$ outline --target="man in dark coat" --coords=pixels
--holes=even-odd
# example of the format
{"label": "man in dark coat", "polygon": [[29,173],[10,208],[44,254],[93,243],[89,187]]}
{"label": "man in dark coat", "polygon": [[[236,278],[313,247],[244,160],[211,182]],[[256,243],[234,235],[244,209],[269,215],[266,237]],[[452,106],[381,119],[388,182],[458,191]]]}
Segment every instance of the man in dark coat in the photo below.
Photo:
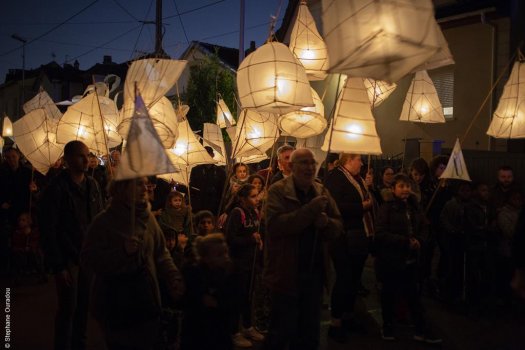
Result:
{"label": "man in dark coat", "polygon": [[71,141],[64,147],[64,158],[67,164],[67,169],[55,177],[43,193],[39,209],[42,244],[47,262],[55,276],[58,304],[58,308],[55,320],[54,349],[75,349],[81,350],[85,348],[86,331],[91,279],[84,269],[79,266],[79,255],[87,229],[92,220],[102,209],[102,198],[98,184],[93,178],[84,175],[88,168],[88,159],[89,151],[86,145],[79,141]]}

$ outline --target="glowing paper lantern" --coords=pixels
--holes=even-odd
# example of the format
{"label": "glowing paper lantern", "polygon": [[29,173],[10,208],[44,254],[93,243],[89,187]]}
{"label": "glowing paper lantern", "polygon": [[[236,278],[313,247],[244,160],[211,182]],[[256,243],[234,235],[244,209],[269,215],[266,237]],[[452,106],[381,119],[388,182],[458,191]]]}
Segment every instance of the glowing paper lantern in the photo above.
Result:
{"label": "glowing paper lantern", "polygon": [[283,44],[275,42],[268,42],[246,57],[241,63],[237,72],[237,86],[242,108],[255,109],[259,112],[282,114],[288,113],[309,106],[314,106],[305,69],[292,53],[288,47]]}
{"label": "glowing paper lantern", "polygon": [[127,139],[125,151],[122,156],[115,176],[116,180],[131,179],[135,178],[176,172],[176,169],[170,160],[154,127],[152,121],[144,104],[139,94],[136,98],[136,103],[135,113],[132,119]]}
{"label": "glowing paper lantern", "polygon": [[[97,96],[94,92],[83,98],[77,103],[69,107],[60,120],[57,127],[57,143],[66,143],[73,140],[79,140],[85,143],[92,152],[100,154],[107,152],[107,148],[117,147],[123,141],[118,134],[117,134],[111,121],[117,119],[117,110],[114,102],[110,99],[103,96]],[[103,123],[104,114],[108,116],[108,121],[104,120],[104,125]]]}
{"label": "glowing paper lantern", "polygon": [[[177,117],[171,101],[163,95],[157,102],[149,106],[148,111],[154,127],[165,149],[166,148],[172,148],[177,137]],[[127,118],[122,119],[117,128],[120,135],[127,135],[131,119]]]}
{"label": "glowing paper lantern", "polygon": [[36,109],[41,108],[45,110],[47,118],[47,123],[51,123],[49,125],[50,128],[55,128],[59,121],[62,116],[62,114],[46,91],[41,90],[37,95],[23,105],[23,109],[26,114]]}
{"label": "glowing paper lantern", "polygon": [[298,10],[297,16],[291,34],[289,48],[295,55],[303,65],[306,71],[309,80],[322,80],[326,78],[329,61],[327,49],[324,41],[318,31],[314,20],[306,4],[306,1],[301,1]]}
{"label": "glowing paper lantern", "polygon": [[433,83],[426,71],[421,71],[416,73],[408,90],[401,114],[400,120],[405,121],[428,123],[445,123],[445,118],[443,113],[443,109],[438,97],[437,92]]}
{"label": "glowing paper lantern", "polygon": [[394,83],[390,84],[388,82],[370,79],[363,79],[365,86],[367,89],[368,96],[371,104],[374,108],[378,106],[385,100],[389,97],[392,92],[396,89],[397,85]]}
{"label": "glowing paper lantern", "polygon": [[2,137],[12,137],[13,135],[13,126],[11,121],[10,120],[7,116],[4,116],[3,122],[2,133]]}
{"label": "glowing paper lantern", "polygon": [[432,2],[428,0],[409,1],[405,0],[322,0],[322,30],[327,46],[330,59],[330,72],[343,73],[352,76],[395,82],[420,65],[425,63],[441,49],[440,29],[435,20]]}
{"label": "glowing paper lantern", "polygon": [[188,167],[200,164],[210,164],[215,163],[202,144],[198,140],[194,134],[185,116],[189,110],[189,106],[179,106],[178,110],[176,111],[180,117],[178,125],[178,137],[173,148],[168,150],[168,154],[173,163],[179,165]]}
{"label": "glowing paper lantern", "polygon": [[316,91],[311,87],[312,96],[315,106],[313,107],[305,107],[298,111],[291,112],[280,116],[278,119],[278,126],[287,136],[291,136],[299,138],[307,138],[318,135],[326,129],[327,122],[324,116],[324,106]]}
{"label": "glowing paper lantern", "polygon": [[224,141],[221,130],[217,124],[207,123],[203,123],[203,145],[212,147],[214,151],[214,155],[213,159],[217,162],[218,165],[226,165],[226,152],[225,148]]}
{"label": "glowing paper lantern", "polygon": [[381,154],[380,140],[377,134],[375,123],[367,93],[362,78],[352,78],[348,77],[338,99],[334,118],[325,136],[324,143],[321,149],[326,152],[327,151],[337,153],[344,152],[358,154]]}
{"label": "glowing paper lantern", "polygon": [[491,123],[488,129],[487,134],[496,138],[525,138],[525,62],[515,62],[510,76],[504,87],[503,93],[499,101],[497,108],[494,113]]}
{"label": "glowing paper lantern", "polygon": [[216,110],[216,114],[217,118],[216,123],[220,128],[224,128],[229,127],[236,124],[236,123],[228,107],[222,98],[220,98],[217,103]]}
{"label": "glowing paper lantern", "polygon": [[275,142],[279,134],[274,115],[269,113],[259,113],[253,110],[247,109],[242,110],[237,127],[235,141],[233,142],[232,153],[233,158],[245,157],[264,154]]}
{"label": "glowing paper lantern", "polygon": [[447,165],[445,169],[439,179],[456,179],[468,181],[471,181],[462,152],[460,144],[459,139],[456,139],[455,145],[452,152]]}
{"label": "glowing paper lantern", "polygon": [[29,160],[36,170],[45,175],[49,169],[57,160],[62,154],[64,146],[56,143],[56,136],[54,132],[55,121],[48,117],[45,108],[39,108],[31,111],[13,124],[13,133],[18,148],[27,159]]}

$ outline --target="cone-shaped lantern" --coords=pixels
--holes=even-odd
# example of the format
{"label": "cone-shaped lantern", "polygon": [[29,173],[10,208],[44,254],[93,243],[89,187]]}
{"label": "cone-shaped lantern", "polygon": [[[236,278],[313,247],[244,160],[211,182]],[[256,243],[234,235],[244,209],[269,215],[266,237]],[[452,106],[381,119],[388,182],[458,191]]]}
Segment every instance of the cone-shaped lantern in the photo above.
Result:
{"label": "cone-shaped lantern", "polygon": [[121,143],[121,139],[109,123],[104,122],[104,127],[102,122],[104,114],[112,115],[111,120],[116,119],[116,108],[114,103],[111,99],[91,93],[82,99],[77,103],[69,107],[60,120],[57,127],[57,143],[66,143],[73,140],[79,140],[85,143],[91,151],[99,154],[106,153],[107,149],[117,146]]}
{"label": "cone-shaped lantern", "polygon": [[244,59],[241,63],[237,72],[237,84],[241,107],[255,109],[260,112],[283,114],[297,110],[307,106],[314,106],[311,94],[309,82],[304,68],[286,45],[276,42],[269,42],[259,48]]}
{"label": "cone-shaped lantern", "polygon": [[400,120],[403,121],[419,122],[424,123],[445,123],[445,118],[443,113],[443,109],[438,97],[437,92],[433,83],[426,71],[421,71],[416,73],[408,90],[401,114]]}
{"label": "cone-shaped lantern", "polygon": [[245,109],[241,111],[236,131],[235,141],[233,142],[232,153],[232,158],[246,157],[254,155],[260,155],[265,153],[275,142],[279,135],[275,117],[273,114],[267,113],[258,113],[256,110]]}
{"label": "cone-shaped lantern", "polygon": [[330,72],[344,73],[353,76],[396,82],[416,67],[426,62],[440,50],[439,27],[435,21],[432,0],[409,1],[405,0],[361,0],[357,1],[339,0],[322,0],[322,30],[327,46],[330,59]]}
{"label": "cone-shaped lantern", "polygon": [[118,180],[128,179],[176,172],[176,169],[170,160],[153,125],[143,101],[140,95],[136,95],[135,112],[129,130],[125,150],[121,158],[115,179]]}
{"label": "cone-shaped lantern", "polygon": [[37,95],[23,105],[23,109],[26,114],[36,109],[41,108],[45,109],[47,121],[49,128],[55,128],[59,121],[62,116],[62,114],[46,91],[42,89]]}
{"label": "cone-shaped lantern", "polygon": [[368,79],[364,79],[364,83],[367,90],[368,96],[371,104],[374,108],[378,106],[385,100],[389,97],[392,92],[396,89],[397,85],[394,83],[391,84],[387,82],[366,78]]}
{"label": "cone-shaped lantern", "polygon": [[329,63],[328,60],[328,54],[325,42],[318,31],[314,20],[307,6],[306,1],[302,0],[298,8],[297,16],[292,31],[289,45],[290,49],[304,66],[309,80],[323,80],[326,76]]}
{"label": "cone-shaped lantern", "polygon": [[55,121],[48,117],[45,108],[39,108],[31,111],[13,124],[13,133],[18,148],[27,159],[29,160],[36,170],[45,175],[49,169],[57,160],[62,155],[63,149],[63,145],[56,143],[56,136],[54,132]]}
{"label": "cone-shaped lantern", "polygon": [[456,179],[468,181],[471,181],[466,165],[462,152],[460,144],[459,139],[456,139],[455,145],[451,154],[447,165],[445,169],[439,179]]}
{"label": "cone-shaped lantern", "polygon": [[11,121],[8,117],[9,116],[4,116],[3,120],[2,133],[2,137],[12,137],[13,135],[13,125]]}
{"label": "cone-shaped lantern", "polygon": [[216,123],[220,128],[224,128],[229,127],[236,124],[235,120],[232,115],[228,107],[222,98],[219,98],[219,99],[216,106],[216,114],[217,118]]}
{"label": "cone-shaped lantern", "polygon": [[178,129],[178,137],[173,148],[168,150],[168,154],[173,163],[179,165],[188,167],[200,164],[210,164],[215,162],[207,152],[203,145],[198,141],[191,128],[185,116],[189,110],[188,106],[184,105],[177,108],[176,112],[179,118]]}
{"label": "cone-shaped lantern", "polygon": [[221,130],[217,124],[207,123],[203,123],[203,145],[212,147],[214,151],[214,155],[213,159],[217,162],[218,165],[226,165],[226,152],[225,148],[224,141]]}
{"label": "cone-shaped lantern", "polygon": [[497,108],[493,114],[493,118],[489,127],[487,134],[496,138],[525,138],[525,62],[515,62],[510,76],[504,87],[503,93],[499,101]]}
{"label": "cone-shaped lantern", "polygon": [[352,78],[348,77],[345,83],[338,99],[334,118],[325,136],[324,143],[321,150],[337,153],[343,152],[359,154],[381,154],[380,140],[377,134],[375,120],[372,114],[371,108],[366,89],[362,78]]}
{"label": "cone-shaped lantern", "polygon": [[315,107],[305,107],[298,111],[291,112],[280,116],[278,119],[278,126],[286,135],[301,138],[307,138],[318,135],[326,129],[327,122],[324,116],[324,106],[316,91],[312,87],[311,89]]}

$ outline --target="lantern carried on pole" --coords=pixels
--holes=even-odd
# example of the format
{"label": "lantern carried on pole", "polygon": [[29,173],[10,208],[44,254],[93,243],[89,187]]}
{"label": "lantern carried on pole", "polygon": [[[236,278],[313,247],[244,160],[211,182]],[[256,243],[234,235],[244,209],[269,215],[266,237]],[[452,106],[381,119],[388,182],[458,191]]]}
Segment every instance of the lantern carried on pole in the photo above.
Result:
{"label": "lantern carried on pole", "polygon": [[389,97],[392,92],[396,89],[397,85],[394,83],[391,84],[387,82],[383,81],[366,78],[364,81],[365,86],[367,89],[368,96],[371,104],[373,108],[378,106],[385,100]]}
{"label": "lantern carried on pole", "polygon": [[216,161],[218,165],[226,165],[226,152],[222,132],[219,125],[211,123],[203,123],[203,145],[206,146],[212,147],[214,151],[214,155],[213,159]]}
{"label": "lantern carried on pole", "polygon": [[367,91],[362,78],[347,78],[337,102],[334,118],[325,136],[324,143],[321,149],[326,152],[327,151],[338,153],[342,152],[358,154],[382,154],[380,140],[376,130],[375,122],[368,97]]}
{"label": "lantern carried on pole", "polygon": [[504,87],[503,93],[500,99],[487,132],[488,135],[497,138],[525,138],[525,63],[523,55],[520,54],[520,60],[514,63],[513,69],[507,82]]}
{"label": "lantern carried on pole", "polygon": [[34,97],[23,105],[23,109],[26,114],[36,109],[41,108],[45,109],[48,126],[51,128],[56,127],[59,121],[62,116],[62,114],[46,91],[41,88],[41,91]]}
{"label": "lantern carried on pole", "polygon": [[324,80],[327,75],[327,71],[329,63],[328,58],[328,52],[324,41],[318,31],[314,20],[309,10],[305,0],[302,0],[298,8],[297,16],[291,34],[289,48],[295,55],[303,65],[306,71],[309,80]]}
{"label": "lantern carried on pole", "polygon": [[7,115],[5,115],[3,120],[2,133],[2,137],[12,137],[13,135],[13,125],[11,121]]}
{"label": "lantern carried on pole", "polygon": [[258,113],[257,111],[248,109],[243,109],[240,115],[236,131],[236,136],[233,145],[232,158],[248,157],[248,156],[264,154],[275,142],[279,135],[275,117],[273,114],[267,113]]}
{"label": "lantern carried on pole", "polygon": [[401,121],[407,121],[425,123],[445,123],[445,118],[443,113],[443,109],[433,82],[426,71],[421,71],[416,73],[408,90],[403,107],[400,118]]}
{"label": "lantern carried on pole", "polygon": [[286,135],[299,138],[307,138],[321,134],[326,128],[327,122],[324,116],[324,106],[319,96],[315,90],[311,87],[312,96],[315,106],[313,107],[305,107],[298,111],[291,112],[280,116],[278,119],[278,123],[279,129],[283,131]]}
{"label": "lantern carried on pole", "polygon": [[219,98],[216,107],[216,117],[217,115],[216,123],[220,128],[224,128],[229,127],[236,124],[235,120],[232,115],[228,107],[225,102],[222,98]]}
{"label": "lantern carried on pole", "polygon": [[237,84],[240,101],[242,108],[255,109],[259,112],[282,114],[288,113],[306,107],[314,106],[309,84],[304,67],[297,59],[286,45],[276,42],[268,42],[246,57],[241,63],[237,72]]}

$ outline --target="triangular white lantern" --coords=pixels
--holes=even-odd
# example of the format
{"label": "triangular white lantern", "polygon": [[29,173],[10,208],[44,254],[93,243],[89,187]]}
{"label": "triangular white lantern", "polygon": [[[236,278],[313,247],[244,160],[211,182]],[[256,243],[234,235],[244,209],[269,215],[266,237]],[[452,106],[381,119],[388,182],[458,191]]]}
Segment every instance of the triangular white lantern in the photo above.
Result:
{"label": "triangular white lantern", "polygon": [[226,165],[226,152],[225,148],[224,141],[221,130],[217,124],[209,123],[203,123],[203,145],[212,147],[214,151],[214,155],[213,159],[217,162],[218,165]]}
{"label": "triangular white lantern", "polygon": [[222,98],[219,98],[219,99],[216,106],[216,114],[217,118],[216,123],[220,128],[224,128],[229,127],[236,124],[235,120],[232,115],[228,107]]}
{"label": "triangular white lantern", "polygon": [[371,104],[373,108],[378,106],[385,100],[389,97],[392,92],[396,89],[397,85],[394,83],[391,84],[387,82],[371,79],[365,78],[364,81],[365,86],[367,89],[368,96]]}
{"label": "triangular white lantern", "polygon": [[36,170],[45,175],[49,169],[57,160],[62,155],[63,149],[63,145],[56,143],[56,135],[54,132],[55,121],[48,117],[45,108],[39,108],[31,111],[13,124],[13,133],[18,148],[22,153],[31,163]]}
{"label": "triangular white lantern", "polygon": [[487,134],[496,138],[525,138],[525,62],[515,62],[510,76],[505,86],[497,107],[495,111],[490,125]]}
{"label": "triangular white lantern", "polygon": [[334,118],[325,136],[324,143],[321,149],[326,152],[331,152],[338,153],[342,152],[358,154],[382,154],[380,142],[376,129],[375,120],[372,114],[371,108],[367,92],[362,78],[352,78],[348,77],[344,85],[337,102]]}
{"label": "triangular white lantern", "polygon": [[408,90],[403,107],[400,118],[401,121],[407,121],[425,123],[445,123],[445,119],[442,106],[439,100],[438,94],[432,81],[426,71],[421,71],[416,73]]}
{"label": "triangular white lantern", "polygon": [[243,109],[250,108],[258,111],[279,114],[283,114],[298,110],[306,106],[314,106],[306,73],[304,68],[286,45],[276,42],[268,42],[249,55],[242,61],[237,72],[237,85],[241,105]]}
{"label": "triangular white lantern", "polygon": [[26,114],[36,109],[41,108],[45,110],[47,118],[47,123],[51,123],[49,125],[50,128],[56,127],[59,121],[62,116],[62,114],[46,91],[42,89],[37,95],[23,105],[23,109]]}
{"label": "triangular white lantern", "polygon": [[200,164],[210,164],[215,163],[202,144],[198,140],[192,130],[185,116],[189,110],[189,106],[179,106],[176,112],[179,114],[178,133],[178,137],[173,148],[168,150],[168,154],[173,163],[179,165],[188,167]]}
{"label": "triangular white lantern", "polygon": [[165,150],[149,116],[148,112],[140,95],[137,95],[135,112],[131,122],[124,152],[121,158],[115,179],[121,180],[176,172],[176,169],[170,160]]}
{"label": "triangular white lantern", "polygon": [[314,20],[304,0],[299,4],[296,20],[294,24],[290,38],[290,49],[304,66],[309,80],[323,80],[326,76],[329,63],[328,60],[328,54],[325,42],[318,31]]}
{"label": "triangular white lantern", "polygon": [[330,73],[342,73],[352,76],[395,82],[410,72],[416,67],[426,62],[441,49],[439,33],[440,29],[434,17],[433,5],[431,0],[419,0],[415,1],[401,0],[322,0],[322,30],[327,46],[330,59]]}
{"label": "triangular white lantern", "polygon": [[2,137],[12,137],[13,135],[13,125],[11,121],[8,116],[4,116],[3,120],[2,133]]}
{"label": "triangular white lantern", "polygon": [[466,165],[462,152],[459,140],[457,138],[451,155],[450,156],[448,163],[444,171],[440,177],[440,179],[456,179],[460,180],[471,181]]}
{"label": "triangular white lantern", "polygon": [[300,138],[307,138],[318,135],[326,129],[327,122],[324,116],[324,106],[319,96],[315,90],[311,87],[312,96],[315,106],[313,107],[305,107],[298,111],[291,112],[280,116],[278,119],[278,127],[288,136]]}
{"label": "triangular white lantern", "polygon": [[279,133],[274,115],[269,113],[258,113],[257,111],[248,109],[243,109],[240,115],[236,131],[235,141],[233,142],[232,153],[232,158],[246,157],[254,155],[260,155],[265,153],[275,142],[279,135]]}

